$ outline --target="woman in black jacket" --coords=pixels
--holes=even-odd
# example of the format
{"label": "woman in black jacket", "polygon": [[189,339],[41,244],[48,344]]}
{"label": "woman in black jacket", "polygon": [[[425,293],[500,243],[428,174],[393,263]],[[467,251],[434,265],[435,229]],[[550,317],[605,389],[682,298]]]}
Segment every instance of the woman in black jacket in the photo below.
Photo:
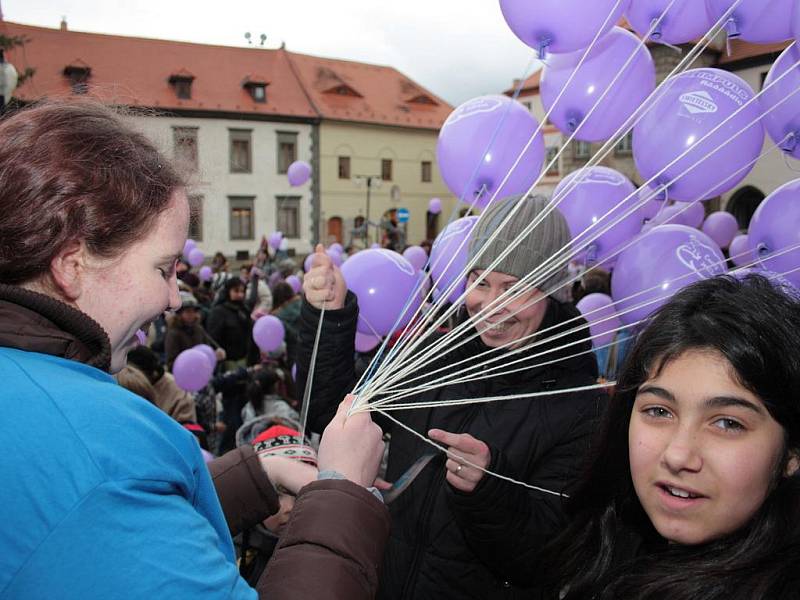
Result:
{"label": "woman in black jacket", "polygon": [[[534,553],[565,526],[561,496],[577,478],[582,457],[587,453],[603,394],[593,391],[542,396],[490,403],[400,411],[394,414],[413,430],[424,435],[432,428],[462,434],[485,443],[487,466],[491,470],[554,492],[525,489],[494,477],[483,478],[470,494],[446,482],[469,474],[437,454],[410,485],[390,504],[393,526],[383,570],[380,598],[531,598],[531,590],[518,590],[514,574],[524,571]],[[557,271],[533,290],[522,294],[478,325],[479,336],[462,346],[443,353],[421,369],[433,383],[436,370],[474,357],[494,347],[498,353],[529,343],[536,331],[547,331],[527,353],[553,352],[540,359],[530,358],[526,371],[437,387],[405,401],[418,402],[533,393],[595,384],[597,373],[586,331],[569,332],[582,322],[574,308],[549,297],[536,298],[557,287],[566,279],[565,269]],[[301,386],[305,381],[322,302],[326,308],[319,344],[309,415],[310,429],[321,432],[343,395],[353,389],[354,334],[359,311],[355,296],[347,292],[338,270],[321,254],[304,280],[306,299],[301,314],[298,374]],[[569,242],[569,231],[563,216],[554,210],[467,295],[465,317],[475,315]],[[470,252],[477,260],[471,277],[481,274],[548,204],[541,196],[498,201],[485,211],[472,233]],[[407,430],[382,423],[391,434],[387,479],[394,482],[417,460],[434,450]],[[487,240],[516,206],[516,213],[491,242]],[[556,348],[572,343],[576,344],[560,351]],[[477,333],[470,327],[465,336]]]}

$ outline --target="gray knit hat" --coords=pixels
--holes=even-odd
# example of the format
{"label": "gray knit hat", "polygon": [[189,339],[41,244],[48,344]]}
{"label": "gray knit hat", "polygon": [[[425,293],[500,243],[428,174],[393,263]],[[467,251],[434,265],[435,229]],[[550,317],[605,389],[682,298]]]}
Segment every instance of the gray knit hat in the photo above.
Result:
{"label": "gray knit hat", "polygon": [[[478,256],[473,269],[486,270],[496,259],[549,204],[549,200],[541,195],[524,197],[517,195],[494,202],[483,212],[471,233],[469,248],[470,260]],[[570,242],[571,237],[568,225],[564,217],[557,209],[552,209],[547,216],[526,235],[506,257],[492,269],[521,279],[536,269]],[[538,288],[546,292],[551,291],[568,278],[567,261],[562,260],[557,272],[550,274]],[[522,204],[498,234],[487,244],[490,236],[498,229],[509,214],[521,202]]]}

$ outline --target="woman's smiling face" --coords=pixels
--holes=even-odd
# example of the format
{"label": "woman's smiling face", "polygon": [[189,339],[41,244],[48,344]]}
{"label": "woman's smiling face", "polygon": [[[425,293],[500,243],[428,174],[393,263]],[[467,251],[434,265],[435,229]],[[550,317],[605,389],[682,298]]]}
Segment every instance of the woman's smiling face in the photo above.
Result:
{"label": "woman's smiling face", "polygon": [[665,364],[658,375],[645,381],[639,388],[632,411],[629,429],[629,450],[631,475],[637,496],[655,528],[667,540],[682,544],[701,544],[733,532],[745,525],[759,509],[770,492],[785,451],[785,433],[783,428],[770,414],[760,399],[736,381],[730,363],[718,353],[710,350],[690,350]]}

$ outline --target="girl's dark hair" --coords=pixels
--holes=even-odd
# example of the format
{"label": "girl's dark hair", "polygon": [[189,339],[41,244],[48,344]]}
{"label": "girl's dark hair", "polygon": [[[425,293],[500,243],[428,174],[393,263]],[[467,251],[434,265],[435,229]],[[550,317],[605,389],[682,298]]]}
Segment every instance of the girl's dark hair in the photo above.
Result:
{"label": "girl's dark hair", "polygon": [[68,244],[81,240],[94,255],[111,259],[145,235],[161,212],[167,208],[174,191],[184,185],[183,179],[147,138],[127,125],[117,113],[95,101],[83,99],[45,101],[22,110],[0,121],[0,252],[0,282],[17,284],[36,279],[49,272],[51,260]]}
{"label": "girl's dark hair", "polygon": [[246,393],[246,397],[258,415],[263,410],[264,396],[275,393],[275,387],[279,378],[274,368],[270,367],[264,367],[247,383]]}
{"label": "girl's dark hair", "polygon": [[[571,525],[541,554],[555,594],[566,590],[565,600],[586,599],[740,599],[796,597],[800,554],[800,475],[783,476],[790,454],[800,450],[800,305],[797,299],[758,274],[739,279],[727,276],[701,281],[682,290],[657,312],[638,337],[619,378],[616,394],[609,400],[602,431],[585,476],[567,505],[573,519]],[[698,546],[671,545],[658,535],[639,502],[630,475],[628,433],[631,411],[639,386],[685,352],[692,349],[712,350],[728,360],[740,384],[760,398],[774,419],[785,429],[786,451],[774,478],[774,488],[748,525],[726,537]]]}
{"label": "girl's dark hair", "polygon": [[273,305],[273,310],[281,307],[289,301],[296,295],[292,287],[288,284],[284,282],[279,282],[274,287],[272,291]]}

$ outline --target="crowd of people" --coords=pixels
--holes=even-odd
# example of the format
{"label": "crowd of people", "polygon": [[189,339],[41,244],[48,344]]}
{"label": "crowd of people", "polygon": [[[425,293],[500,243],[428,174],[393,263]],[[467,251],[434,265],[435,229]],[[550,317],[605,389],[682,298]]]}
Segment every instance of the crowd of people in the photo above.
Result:
{"label": "crowd of people", "polygon": [[[682,289],[628,340],[619,356],[594,354],[574,304],[579,295],[603,290],[608,278],[586,276],[571,298],[555,293],[568,282],[566,266],[504,304],[498,299],[571,240],[567,222],[539,196],[505,198],[484,209],[470,236],[469,292],[450,327],[465,324],[463,336],[413,374],[421,391],[404,401],[427,407],[398,412],[396,417],[352,411],[352,392],[368,358],[355,351],[358,302],[332,258],[319,245],[304,275],[293,261],[262,244],[237,274],[220,252],[212,261],[213,277],[204,283],[181,258],[190,216],[185,181],[171,163],[117,113],[90,100],[44,101],[0,120],[0,355],[5,451],[0,457],[0,500],[10,516],[0,526],[0,599],[128,597],[406,599],[442,598],[643,599],[789,599],[800,591],[800,299],[761,275],[713,277]],[[434,385],[440,372],[474,362],[491,351],[524,359],[548,352],[548,359],[511,374],[495,373],[443,386]],[[194,393],[181,389],[171,371],[182,351],[208,345],[217,363],[209,384]],[[262,353],[252,339],[253,323],[266,314],[279,318],[285,329],[283,347]],[[307,432],[299,413],[315,354]],[[438,401],[505,396],[515,399],[435,407]],[[606,375],[618,380],[610,390],[592,386]],[[302,294],[286,282],[290,276],[303,278]]]}

